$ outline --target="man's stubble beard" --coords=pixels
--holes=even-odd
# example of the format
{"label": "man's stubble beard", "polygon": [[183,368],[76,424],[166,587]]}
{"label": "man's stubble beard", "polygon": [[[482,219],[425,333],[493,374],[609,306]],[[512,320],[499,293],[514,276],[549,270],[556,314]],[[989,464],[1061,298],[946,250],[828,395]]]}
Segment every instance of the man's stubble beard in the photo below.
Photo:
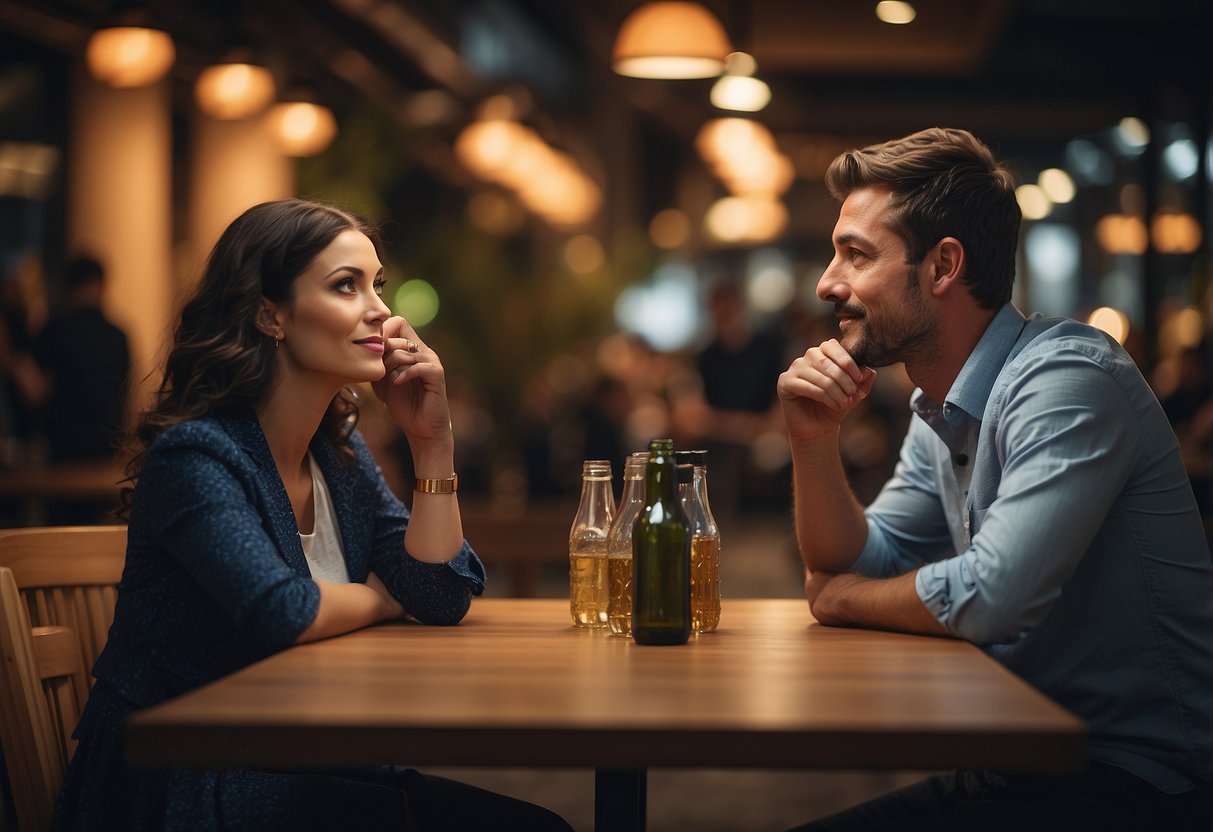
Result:
{"label": "man's stubble beard", "polygon": [[[847,343],[847,339],[843,339],[842,345],[859,366],[877,368],[914,360],[926,351],[935,338],[935,324],[922,297],[914,267],[910,265],[904,301],[904,314],[893,321],[893,331],[884,333],[879,337],[874,335],[866,314],[861,321],[856,340],[853,345]],[[890,323],[886,317],[886,326]]]}

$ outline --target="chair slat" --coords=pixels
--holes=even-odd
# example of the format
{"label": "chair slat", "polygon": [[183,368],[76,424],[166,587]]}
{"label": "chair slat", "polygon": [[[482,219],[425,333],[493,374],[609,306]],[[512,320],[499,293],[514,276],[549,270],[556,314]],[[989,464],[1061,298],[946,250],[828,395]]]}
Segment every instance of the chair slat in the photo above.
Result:
{"label": "chair slat", "polygon": [[125,556],[126,528],[117,526],[0,530],[0,706],[0,739],[21,831],[48,829],[66,767],[77,746],[71,735],[89,695],[92,667],[107,639]]}
{"label": "chair slat", "polygon": [[12,571],[0,566],[0,689],[3,693],[0,699],[0,744],[3,748],[19,825],[22,830],[49,830],[55,800],[64,775],[57,725],[53,721],[40,679],[28,613],[20,599]]}

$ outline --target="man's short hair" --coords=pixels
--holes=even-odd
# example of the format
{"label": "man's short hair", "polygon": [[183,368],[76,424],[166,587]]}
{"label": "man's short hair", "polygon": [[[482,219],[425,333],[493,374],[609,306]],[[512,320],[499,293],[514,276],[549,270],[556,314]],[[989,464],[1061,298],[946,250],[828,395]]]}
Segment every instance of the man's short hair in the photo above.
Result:
{"label": "man's short hair", "polygon": [[70,290],[95,282],[103,281],[104,275],[104,269],[99,260],[90,256],[82,255],[75,258],[68,263],[65,272],[65,285]]}
{"label": "man's short hair", "polygon": [[892,228],[905,242],[908,262],[919,263],[931,247],[946,236],[956,237],[964,247],[967,265],[962,281],[982,307],[996,310],[1011,299],[1021,213],[1014,192],[1014,177],[996,160],[988,147],[966,130],[933,127],[892,141],[842,153],[828,167],[825,182],[832,195],[841,201],[854,190],[874,186],[887,186],[894,192],[890,203]]}

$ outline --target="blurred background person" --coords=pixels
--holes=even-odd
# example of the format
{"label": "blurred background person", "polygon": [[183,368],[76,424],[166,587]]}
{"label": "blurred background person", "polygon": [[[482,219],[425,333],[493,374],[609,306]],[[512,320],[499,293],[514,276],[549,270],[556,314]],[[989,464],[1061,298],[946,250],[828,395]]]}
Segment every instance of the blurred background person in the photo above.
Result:
{"label": "blurred background person", "polygon": [[696,356],[695,364],[702,381],[703,398],[708,408],[704,439],[712,472],[712,503],[714,512],[723,519],[734,516],[741,502],[741,491],[749,465],[752,441],[771,427],[776,383],[783,368],[783,349],[780,338],[752,326],[741,285],[727,280],[716,285],[710,292],[708,307],[713,335],[712,341]]}
{"label": "blurred background person", "polygon": [[102,309],[105,274],[101,262],[89,256],[80,256],[69,263],[65,273],[65,301],[62,309],[53,314],[33,339],[32,352],[39,374],[34,384],[27,385],[25,392],[38,414],[38,423],[46,441],[48,457],[53,463],[113,458],[125,425],[130,371],[130,356],[126,334],[106,317]]}

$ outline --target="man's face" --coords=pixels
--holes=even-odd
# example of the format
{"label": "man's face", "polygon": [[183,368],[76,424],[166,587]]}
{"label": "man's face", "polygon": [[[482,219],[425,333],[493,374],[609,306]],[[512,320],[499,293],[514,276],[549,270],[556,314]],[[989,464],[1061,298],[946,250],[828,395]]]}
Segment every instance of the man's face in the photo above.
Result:
{"label": "man's face", "polygon": [[841,332],[840,342],[860,366],[879,367],[910,359],[928,347],[935,335],[934,311],[924,295],[920,281],[922,268],[919,264],[908,264],[905,243],[888,224],[889,204],[892,194],[889,189],[870,187],[853,191],[843,202],[833,236],[834,258],[819,281],[816,294],[823,300],[834,303]]}

